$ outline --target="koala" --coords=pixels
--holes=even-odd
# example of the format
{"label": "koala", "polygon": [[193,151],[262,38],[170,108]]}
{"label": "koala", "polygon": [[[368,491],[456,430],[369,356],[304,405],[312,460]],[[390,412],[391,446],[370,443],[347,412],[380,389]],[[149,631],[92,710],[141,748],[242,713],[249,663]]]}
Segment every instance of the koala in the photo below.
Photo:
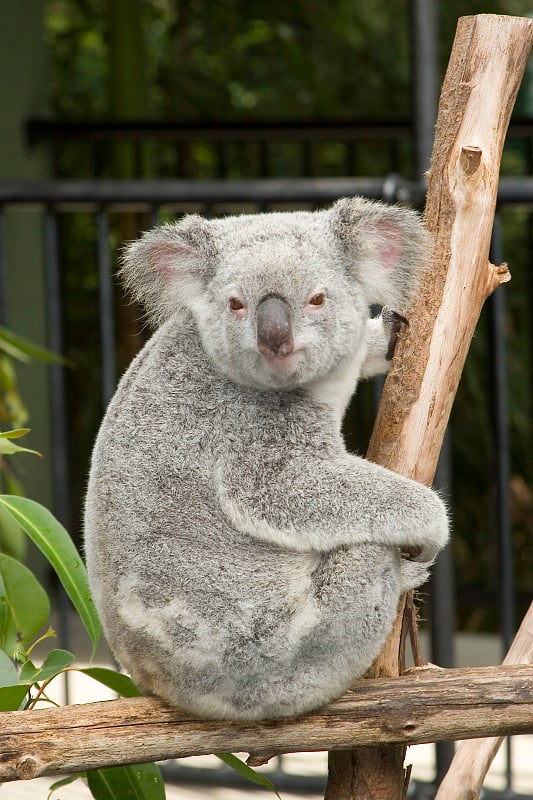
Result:
{"label": "koala", "polygon": [[[156,331],[124,375],[104,417],[94,448],[86,504],[86,553],[90,582],[106,635],[116,657],[141,689],[197,717],[242,720],[281,718],[314,710],[343,693],[373,663],[391,629],[402,592],[420,585],[449,534],[445,506],[433,490],[347,452],[341,433],[341,419],[360,378],[387,371],[400,317],[387,309],[402,309],[423,268],[430,245],[416,212],[356,198],[341,199],[327,210],[285,212],[206,219],[193,215],[150,231],[124,250],[122,273],[128,289],[144,305]],[[371,319],[369,308],[375,304],[386,307],[382,315]]]}

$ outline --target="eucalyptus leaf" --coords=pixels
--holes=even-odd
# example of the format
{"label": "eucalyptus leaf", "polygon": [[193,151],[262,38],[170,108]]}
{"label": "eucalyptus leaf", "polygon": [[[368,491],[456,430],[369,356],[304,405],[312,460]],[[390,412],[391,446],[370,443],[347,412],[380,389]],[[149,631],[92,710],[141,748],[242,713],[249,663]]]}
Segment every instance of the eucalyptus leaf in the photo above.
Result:
{"label": "eucalyptus leaf", "polygon": [[18,684],[19,680],[19,676],[15,665],[7,653],[0,649],[0,687],[9,687]]}
{"label": "eucalyptus leaf", "polygon": [[49,652],[40,667],[36,667],[31,661],[27,661],[23,666],[20,673],[19,680],[22,683],[27,683],[42,682],[50,679],[58,674],[72,663],[75,658],[74,654],[68,651],[60,649],[54,649]]}
{"label": "eucalyptus leaf", "polygon": [[27,540],[20,526],[4,508],[0,505],[0,552],[4,553],[11,556],[20,561],[24,558],[26,551]]}
{"label": "eucalyptus leaf", "polygon": [[53,677],[61,672],[75,660],[74,654],[66,650],[60,649],[54,649],[47,654],[37,676],[39,682],[47,680]]}
{"label": "eucalyptus leaf", "polygon": [[217,757],[239,774],[251,782],[255,783],[262,786],[272,792],[281,800],[281,798],[271,781],[262,774],[257,772],[246,764],[243,761],[233,754],[216,754]]}
{"label": "eucalyptus leaf", "polygon": [[0,383],[5,393],[11,391],[17,391],[17,378],[15,369],[12,360],[0,352]]}
{"label": "eucalyptus leaf", "polygon": [[93,667],[80,669],[79,671],[104,685],[123,697],[130,697],[141,696],[142,694],[130,677],[119,672],[107,668]]}
{"label": "eucalyptus leaf", "polygon": [[47,800],[52,800],[51,795],[57,790],[71,784],[82,777],[83,773],[78,773],[78,774],[66,777],[59,780],[53,783],[49,788],[49,792]]}
{"label": "eucalyptus leaf", "polygon": [[27,498],[4,495],[0,495],[0,503],[20,525],[29,537],[45,556],[54,569],[81,619],[93,643],[93,656],[96,650],[101,632],[101,625],[91,595],[85,566],[71,538],[65,529],[45,507]]}
{"label": "eucalyptus leaf", "polygon": [[4,431],[0,432],[0,439],[15,439],[20,438],[29,433],[32,430],[29,428],[18,428],[12,430]]}
{"label": "eucalyptus leaf", "polygon": [[9,420],[16,427],[22,427],[26,422],[29,415],[18,390],[16,373],[11,359],[0,351],[0,409],[2,418]]}
{"label": "eucalyptus leaf", "polygon": [[20,438],[29,433],[31,429],[27,428],[17,428],[11,430],[0,432],[0,455],[11,455],[20,452],[26,452],[41,456],[41,454],[37,451],[21,447],[13,443],[12,440]]}
{"label": "eucalyptus leaf", "polygon": [[18,676],[18,682],[22,684],[30,684],[34,682],[34,679],[40,668],[35,665],[29,658],[28,660],[24,662],[21,668],[20,672]]}
{"label": "eucalyptus leaf", "polygon": [[164,782],[159,769],[155,763],[142,764],[107,768],[106,769],[87,771],[87,777],[88,785],[95,800],[165,800]]}
{"label": "eucalyptus leaf", "polygon": [[28,453],[35,455],[40,456],[42,455],[37,451],[19,446],[9,439],[5,438],[0,438],[0,456],[7,455],[11,455],[23,452]]}
{"label": "eucalyptus leaf", "polygon": [[20,362],[27,364],[31,362],[31,357],[20,348],[10,342],[6,340],[0,335],[0,349],[5,355],[15,359]]}
{"label": "eucalyptus leaf", "polygon": [[36,359],[49,364],[61,364],[68,365],[72,364],[68,360],[44,347],[40,346],[29,340],[14,333],[3,326],[0,326],[0,348],[9,355],[23,362],[28,362],[33,359]]}
{"label": "eucalyptus leaf", "polygon": [[0,604],[7,610],[0,633],[0,646],[9,656],[14,657],[19,655],[23,649],[44,625],[50,614],[50,605],[47,594],[30,570],[20,562],[4,554],[0,554]]}
{"label": "eucalyptus leaf", "polygon": [[15,686],[0,687],[0,712],[19,710],[23,700],[28,692],[28,686],[20,685],[13,685]]}

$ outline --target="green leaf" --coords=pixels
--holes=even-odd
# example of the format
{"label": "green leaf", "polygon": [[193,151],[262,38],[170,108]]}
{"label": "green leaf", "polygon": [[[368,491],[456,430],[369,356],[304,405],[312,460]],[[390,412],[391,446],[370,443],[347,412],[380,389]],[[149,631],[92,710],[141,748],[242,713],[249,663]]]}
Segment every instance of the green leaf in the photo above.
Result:
{"label": "green leaf", "polygon": [[27,448],[21,447],[8,439],[0,438],[0,455],[11,455],[22,452],[29,453],[34,455],[41,456],[40,452]]}
{"label": "green leaf", "polygon": [[67,667],[74,661],[75,657],[71,652],[60,649],[54,649],[48,653],[41,667],[36,667],[31,661],[27,661],[22,667],[19,678],[19,682],[29,683],[40,682],[48,680],[58,674]]}
{"label": "green leaf", "polygon": [[17,560],[22,561],[26,552],[27,540],[19,525],[4,508],[0,505],[0,552],[4,553],[11,556]]}
{"label": "green leaf", "polygon": [[4,554],[0,554],[0,606],[4,605],[7,610],[0,633],[0,647],[7,652],[9,656],[14,657],[19,654],[22,650],[44,625],[50,614],[50,606],[47,594],[30,570],[18,561]]}
{"label": "green leaf", "polygon": [[78,670],[96,680],[118,694],[124,697],[129,697],[142,696],[142,694],[132,680],[128,676],[114,670],[104,668],[97,667],[93,668],[85,668]]}
{"label": "green leaf", "polygon": [[66,359],[41,346],[14,333],[3,326],[0,326],[0,349],[20,361],[26,363],[35,358],[46,363],[55,364],[70,364]]}
{"label": "green leaf", "polygon": [[51,800],[51,796],[56,790],[64,787],[74,782],[82,777],[83,773],[78,773],[78,774],[61,779],[53,783],[49,788],[49,792],[47,800]]}
{"label": "green leaf", "polygon": [[19,438],[29,433],[31,429],[27,428],[18,428],[16,429],[0,432],[0,455],[11,455],[18,452],[25,452],[41,456],[41,454],[34,450],[23,448],[13,443],[11,440]]}
{"label": "green leaf", "polygon": [[39,681],[45,681],[61,672],[75,660],[74,654],[66,650],[60,649],[54,649],[47,654],[38,674],[37,679]]}
{"label": "green leaf", "polygon": [[159,769],[155,763],[149,763],[119,767],[113,767],[99,770],[87,771],[87,777],[88,785],[95,800],[164,800],[165,796],[164,782]]}
{"label": "green leaf", "polygon": [[252,782],[260,785],[272,792],[281,800],[280,796],[271,781],[263,775],[257,772],[242,761],[236,756],[232,754],[216,754],[217,757],[246,779]]}
{"label": "green leaf", "polygon": [[15,439],[20,438],[28,433],[32,430],[29,428],[18,428],[12,430],[4,431],[0,432],[0,438],[9,439]]}
{"label": "green leaf", "polygon": [[19,683],[19,676],[15,665],[7,653],[0,649],[0,687],[11,687]]}
{"label": "green leaf", "polygon": [[23,700],[28,692],[28,686],[20,685],[14,685],[16,686],[0,687],[0,712],[5,711],[10,711],[19,710]]}
{"label": "green leaf", "polygon": [[6,355],[0,352],[0,416],[4,419],[9,420],[11,424],[16,427],[20,427],[24,425],[28,418],[28,412],[21,398],[17,385],[17,380],[15,370],[11,359]]}
{"label": "green leaf", "polygon": [[17,682],[24,684],[29,684],[33,683],[34,676],[38,673],[39,669],[29,658],[28,660],[24,662],[19,673]]}
{"label": "green leaf", "polygon": [[46,508],[35,502],[26,498],[0,494],[0,504],[10,513],[45,556],[54,569],[80,617],[93,643],[93,657],[96,650],[101,632],[101,625],[92,599],[85,567],[79,554],[67,531]]}

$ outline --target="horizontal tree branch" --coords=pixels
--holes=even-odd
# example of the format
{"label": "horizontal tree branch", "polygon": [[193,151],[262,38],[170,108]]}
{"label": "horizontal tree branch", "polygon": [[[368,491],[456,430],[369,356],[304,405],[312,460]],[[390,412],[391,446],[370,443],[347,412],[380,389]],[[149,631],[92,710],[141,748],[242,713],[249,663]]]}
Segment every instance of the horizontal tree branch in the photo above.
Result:
{"label": "horizontal tree branch", "polygon": [[435,668],[416,670],[397,678],[361,680],[352,691],[317,712],[299,718],[266,722],[235,723],[194,719],[151,698],[143,697],[28,711],[7,712],[0,715],[0,782],[31,778],[51,774],[65,774],[106,766],[222,752],[249,752],[255,755],[348,748],[389,744],[405,745],[437,741],[533,732],[533,666],[500,666],[487,668],[446,670]]}

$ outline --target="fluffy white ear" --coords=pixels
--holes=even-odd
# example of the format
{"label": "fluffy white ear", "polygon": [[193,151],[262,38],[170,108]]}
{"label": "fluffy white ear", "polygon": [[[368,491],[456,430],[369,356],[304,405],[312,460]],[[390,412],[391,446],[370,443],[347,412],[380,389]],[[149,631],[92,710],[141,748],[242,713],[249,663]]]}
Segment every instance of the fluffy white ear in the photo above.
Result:
{"label": "fluffy white ear", "polygon": [[417,285],[419,275],[428,264],[431,253],[431,240],[423,225],[421,218],[416,212],[406,208],[373,202],[359,197],[341,199],[335,203],[331,210],[333,228],[347,256],[347,269],[366,291],[369,304],[385,305],[402,310],[408,298]]}
{"label": "fluffy white ear", "polygon": [[191,215],[176,223],[169,223],[147,232],[139,239],[127,245],[122,253],[120,274],[126,287],[135,299],[145,305],[150,322],[155,325],[160,324],[167,319],[179,308],[190,307],[192,302],[202,291],[209,277],[216,254],[210,234],[208,221],[197,215]]}

